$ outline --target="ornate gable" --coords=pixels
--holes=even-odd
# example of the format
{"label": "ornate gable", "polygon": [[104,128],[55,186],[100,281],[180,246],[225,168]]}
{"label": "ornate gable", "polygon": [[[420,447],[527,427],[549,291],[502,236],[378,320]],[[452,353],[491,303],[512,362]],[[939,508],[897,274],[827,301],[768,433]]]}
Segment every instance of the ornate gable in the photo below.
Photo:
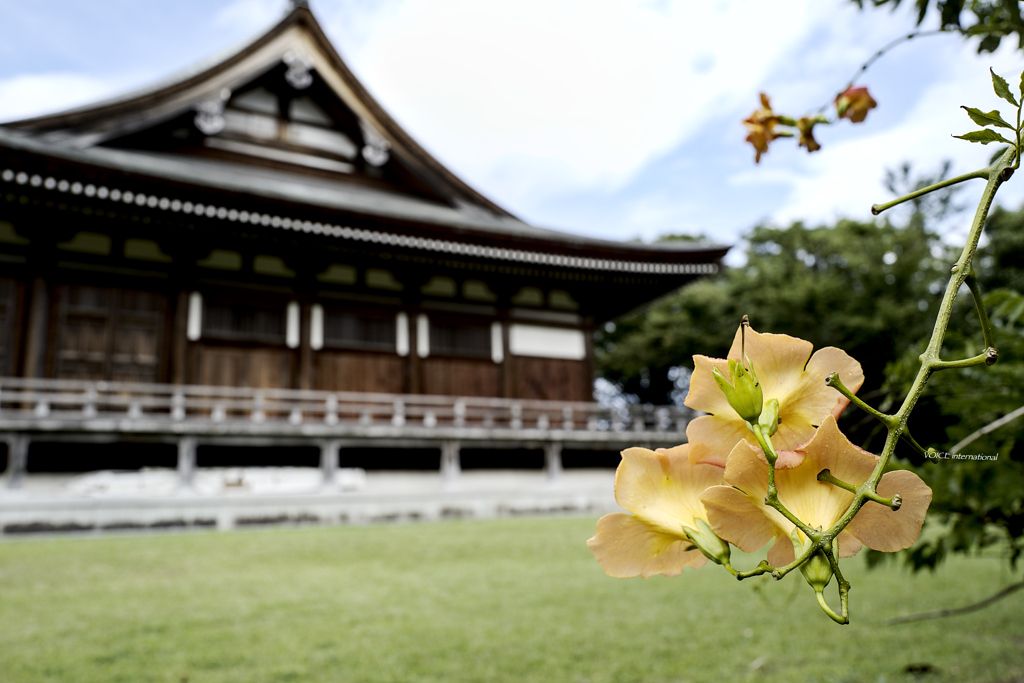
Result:
{"label": "ornate gable", "polygon": [[43,142],[81,149],[101,147],[223,162],[227,173],[232,166],[267,168],[407,195],[452,206],[476,206],[503,217],[510,215],[457,179],[414,142],[374,100],[350,72],[304,3],[294,3],[293,9],[281,22],[236,53],[155,88],[94,106],[6,125]]}

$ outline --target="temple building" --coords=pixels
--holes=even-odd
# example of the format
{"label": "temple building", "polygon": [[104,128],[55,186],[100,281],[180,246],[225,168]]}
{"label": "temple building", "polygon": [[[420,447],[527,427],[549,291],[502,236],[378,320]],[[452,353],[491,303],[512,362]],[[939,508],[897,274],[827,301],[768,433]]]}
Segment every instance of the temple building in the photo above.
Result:
{"label": "temple building", "polygon": [[[569,432],[606,432],[616,448],[611,418],[586,418],[595,376],[591,335],[596,327],[718,268],[726,247],[688,243],[637,244],[588,238],[531,226],[474,191],[412,140],[352,75],[304,2],[294,2],[283,20],[234,53],[147,89],[93,105],[0,125],[0,430],[10,443],[8,470],[23,469],[29,443],[43,439],[149,439],[178,443],[185,473],[195,464],[195,444],[266,439],[268,444],[380,438],[425,443],[427,429],[442,430],[445,444],[479,437],[478,443],[517,442],[516,430],[532,430],[522,443],[565,443]],[[679,433],[651,420],[630,430]]]}

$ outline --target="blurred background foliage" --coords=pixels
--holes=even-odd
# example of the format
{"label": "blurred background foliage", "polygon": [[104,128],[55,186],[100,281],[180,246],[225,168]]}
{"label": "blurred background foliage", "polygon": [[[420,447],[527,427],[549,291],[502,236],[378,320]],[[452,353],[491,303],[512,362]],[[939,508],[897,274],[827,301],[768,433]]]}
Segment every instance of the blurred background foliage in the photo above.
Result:
{"label": "blurred background foliage", "polygon": [[[1024,22],[1018,0],[935,0],[912,0],[918,12],[917,22],[920,26],[930,15],[938,15],[939,23],[942,30],[962,33],[967,38],[979,38],[978,52],[993,52],[998,48],[1003,38],[1016,36],[1018,48],[1024,49]],[[902,0],[850,0],[862,8],[867,5],[894,9],[902,4]]]}
{"label": "blurred background foliage", "polygon": [[[858,394],[871,404],[890,411],[900,404],[919,366],[918,357],[930,335],[938,305],[960,248],[953,235],[943,240],[942,227],[969,222],[971,215],[961,215],[971,190],[958,186],[914,201],[903,214],[870,222],[842,220],[834,225],[810,227],[798,222],[786,227],[758,226],[735,248],[744,250],[745,264],[693,283],[598,332],[595,345],[600,373],[634,402],[682,402],[694,354],[725,357],[742,315],[747,314],[757,331],[788,334],[812,341],[816,347],[838,346],[862,363],[867,380]],[[1024,405],[1024,232],[1024,212],[999,209],[992,211],[975,265],[983,292],[987,292],[1000,358],[996,366],[935,374],[909,426],[918,442],[944,452],[980,428]],[[897,448],[897,466],[916,470],[935,491],[930,514],[932,534],[904,555],[914,569],[934,568],[951,552],[972,553],[996,547],[1014,567],[1024,546],[1024,416],[972,442],[962,452],[998,455],[996,461],[926,460],[904,444]],[[951,359],[977,354],[983,349],[980,325],[967,289],[959,295],[942,358]],[[845,412],[840,426],[853,442],[878,453],[885,435],[878,422],[852,407]],[[950,165],[923,176],[915,176],[909,163],[886,173],[885,183],[894,195],[901,195],[946,177]],[[881,562],[881,552],[868,559]]]}

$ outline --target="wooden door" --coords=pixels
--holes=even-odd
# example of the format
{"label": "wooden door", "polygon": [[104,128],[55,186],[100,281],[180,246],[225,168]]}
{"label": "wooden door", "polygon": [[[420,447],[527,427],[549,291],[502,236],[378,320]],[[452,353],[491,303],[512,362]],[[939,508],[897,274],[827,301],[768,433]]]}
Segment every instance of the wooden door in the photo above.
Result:
{"label": "wooden door", "polygon": [[69,285],[61,288],[56,340],[56,361],[55,374],[56,378],[144,382],[159,382],[168,299],[165,295],[148,291],[84,285]]}

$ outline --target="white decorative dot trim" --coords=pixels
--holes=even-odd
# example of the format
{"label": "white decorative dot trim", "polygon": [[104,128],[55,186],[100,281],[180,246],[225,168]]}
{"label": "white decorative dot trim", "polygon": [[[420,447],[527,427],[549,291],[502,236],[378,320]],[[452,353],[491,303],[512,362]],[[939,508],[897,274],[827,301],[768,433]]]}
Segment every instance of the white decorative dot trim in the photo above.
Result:
{"label": "white decorative dot trim", "polygon": [[173,212],[180,212],[235,222],[330,236],[341,239],[451,254],[481,257],[495,260],[589,270],[652,274],[712,274],[718,272],[719,266],[713,263],[655,263],[582,257],[488,246],[333,225],[219,206],[209,205],[112,188],[63,179],[47,178],[5,168],[0,171],[0,181],[43,188],[49,191],[68,193]]}

